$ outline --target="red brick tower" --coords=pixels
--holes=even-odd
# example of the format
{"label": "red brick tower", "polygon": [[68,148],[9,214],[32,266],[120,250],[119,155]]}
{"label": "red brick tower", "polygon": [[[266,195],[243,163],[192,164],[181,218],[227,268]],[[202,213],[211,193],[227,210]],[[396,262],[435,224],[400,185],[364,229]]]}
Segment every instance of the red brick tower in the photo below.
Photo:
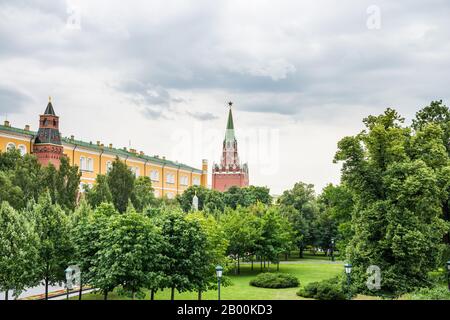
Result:
{"label": "red brick tower", "polygon": [[43,115],[40,115],[39,129],[34,139],[33,152],[41,165],[46,166],[51,163],[58,169],[60,165],[60,160],[63,155],[63,147],[61,142],[61,138],[59,130],[59,117],[55,113],[51,102],[51,98],[50,98],[46,109]]}
{"label": "red brick tower", "polygon": [[224,192],[233,186],[241,187],[249,186],[248,164],[241,165],[239,160],[237,142],[235,135],[232,113],[232,102],[229,102],[229,112],[225,138],[223,144],[223,149],[220,164],[214,164],[212,170],[212,189]]}

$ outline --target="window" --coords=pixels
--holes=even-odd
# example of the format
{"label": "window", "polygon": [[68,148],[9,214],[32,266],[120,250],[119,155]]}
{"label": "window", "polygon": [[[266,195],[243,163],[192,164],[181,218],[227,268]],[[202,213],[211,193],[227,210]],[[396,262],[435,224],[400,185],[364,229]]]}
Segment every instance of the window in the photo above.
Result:
{"label": "window", "polygon": [[172,173],[168,173],[166,176],[166,182],[172,184],[176,183],[175,182],[175,175]]}
{"label": "window", "polygon": [[140,173],[140,171],[139,167],[130,167],[130,169],[135,176],[138,177],[139,177]]}
{"label": "window", "polygon": [[23,157],[27,152],[26,146],[24,145],[19,145],[18,148],[20,152],[20,153]]}
{"label": "window", "polygon": [[80,170],[84,171],[85,169],[86,171],[86,158],[84,157],[80,157]]}
{"label": "window", "polygon": [[9,142],[6,147],[7,152],[8,151],[12,151],[16,149],[16,147],[14,143],[10,142]]}
{"label": "window", "polygon": [[159,181],[159,171],[155,170],[152,170],[150,174],[150,177],[152,181]]}
{"label": "window", "polygon": [[87,170],[91,172],[93,172],[93,159],[91,158],[87,158]]}
{"label": "window", "polygon": [[180,179],[180,185],[187,186],[188,184],[188,177],[186,176],[181,176]]}
{"label": "window", "polygon": [[91,158],[87,158],[82,156],[81,158],[80,156],[80,170],[82,171],[86,171],[93,172],[93,159]]}
{"label": "window", "polygon": [[106,170],[108,174],[111,170],[112,168],[112,163],[111,161],[107,161],[106,164]]}
{"label": "window", "polygon": [[193,184],[196,185],[200,185],[200,178],[196,177],[194,177],[193,180]]}

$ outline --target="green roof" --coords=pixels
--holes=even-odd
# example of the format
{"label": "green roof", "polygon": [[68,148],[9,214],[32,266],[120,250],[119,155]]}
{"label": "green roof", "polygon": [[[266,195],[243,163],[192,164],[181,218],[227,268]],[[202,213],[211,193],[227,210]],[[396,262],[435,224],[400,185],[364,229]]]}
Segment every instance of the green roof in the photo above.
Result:
{"label": "green roof", "polygon": [[[82,147],[93,150],[99,151],[99,152],[103,151],[107,153],[121,157],[132,158],[139,160],[147,161],[151,163],[177,168],[183,169],[188,171],[192,171],[198,173],[202,173],[202,170],[180,163],[157,157],[153,156],[143,155],[133,153],[127,150],[107,147],[95,144],[73,139],[66,137],[64,137],[61,139],[63,143]],[[0,131],[4,131],[28,136],[31,138],[30,139],[36,135],[36,132],[12,127],[8,126],[0,125]]]}
{"label": "green roof", "polygon": [[232,113],[231,104],[230,106],[228,118],[227,124],[225,137],[225,141],[229,141],[233,142],[235,139],[234,126]]}

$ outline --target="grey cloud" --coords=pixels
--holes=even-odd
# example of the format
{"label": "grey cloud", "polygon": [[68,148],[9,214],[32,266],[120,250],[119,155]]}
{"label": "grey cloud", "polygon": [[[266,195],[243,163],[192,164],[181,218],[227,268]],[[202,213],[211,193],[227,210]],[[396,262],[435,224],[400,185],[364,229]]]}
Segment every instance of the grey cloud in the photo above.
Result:
{"label": "grey cloud", "polygon": [[9,113],[20,113],[26,103],[32,100],[28,95],[21,92],[15,89],[0,86],[0,111],[3,115]]}
{"label": "grey cloud", "polygon": [[195,112],[187,111],[186,114],[198,120],[203,121],[214,120],[219,118],[219,117],[211,113],[207,112]]}

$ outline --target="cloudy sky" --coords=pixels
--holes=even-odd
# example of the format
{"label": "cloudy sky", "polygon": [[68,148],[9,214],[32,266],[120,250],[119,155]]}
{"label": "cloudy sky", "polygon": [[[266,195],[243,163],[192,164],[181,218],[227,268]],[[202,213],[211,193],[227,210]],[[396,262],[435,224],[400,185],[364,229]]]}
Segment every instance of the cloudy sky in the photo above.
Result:
{"label": "cloudy sky", "polygon": [[234,102],[234,117],[242,161],[249,162],[251,184],[269,186],[276,195],[299,181],[313,183],[319,192],[328,182],[339,183],[340,166],[332,163],[338,139],[361,131],[361,119],[367,115],[381,113],[385,107],[395,107],[409,120],[419,108],[437,98],[449,103],[450,63],[450,4],[448,0],[358,1],[265,1],[201,0],[183,1],[130,0],[50,1],[0,0],[0,117],[19,127],[29,124],[36,130],[39,113],[43,112],[49,95],[61,120],[61,134],[85,140],[135,148],[151,155],[161,155],[197,167],[201,167],[201,159],[218,162],[225,130],[228,100]]}

